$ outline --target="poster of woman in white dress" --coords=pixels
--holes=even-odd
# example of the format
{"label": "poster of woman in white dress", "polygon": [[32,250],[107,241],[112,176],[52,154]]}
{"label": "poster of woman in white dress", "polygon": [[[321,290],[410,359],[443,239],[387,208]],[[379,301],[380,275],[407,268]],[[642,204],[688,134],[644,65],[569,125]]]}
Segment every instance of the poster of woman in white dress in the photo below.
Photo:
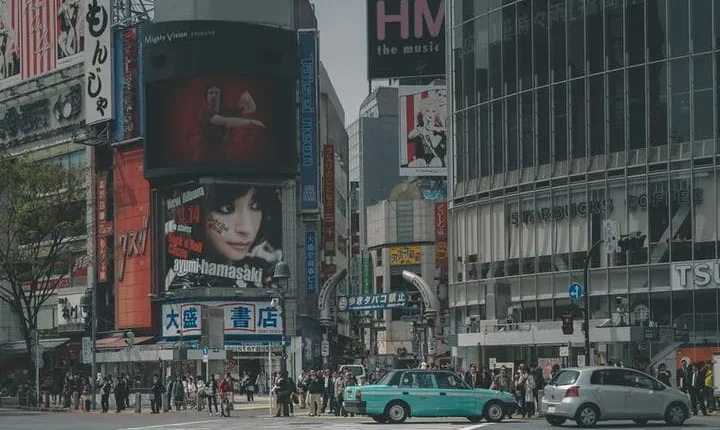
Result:
{"label": "poster of woman in white dress", "polygon": [[446,131],[447,97],[446,89],[442,87],[401,87],[399,91],[400,97],[400,123],[401,127],[400,136],[400,176],[447,176],[447,135]]}
{"label": "poster of woman in white dress", "polygon": [[60,0],[58,7],[58,23],[57,27],[58,35],[58,47],[57,51],[58,61],[67,58],[79,53],[83,50],[84,38],[83,32],[81,26],[84,17],[82,14],[82,4],[80,0]]}

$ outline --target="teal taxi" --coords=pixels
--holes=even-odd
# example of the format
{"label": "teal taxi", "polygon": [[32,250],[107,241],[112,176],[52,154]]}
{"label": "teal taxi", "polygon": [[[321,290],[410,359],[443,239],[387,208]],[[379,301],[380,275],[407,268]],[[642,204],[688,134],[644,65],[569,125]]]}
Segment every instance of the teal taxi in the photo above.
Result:
{"label": "teal taxi", "polygon": [[358,415],[365,415],[380,423],[399,424],[411,417],[464,417],[473,422],[478,422],[484,418],[491,422],[499,422],[514,413],[517,405],[512,394],[488,389],[473,389],[465,383],[461,377],[449,371],[435,371],[415,369],[391,370],[373,385],[353,386],[346,388],[343,395],[343,404],[346,411]]}

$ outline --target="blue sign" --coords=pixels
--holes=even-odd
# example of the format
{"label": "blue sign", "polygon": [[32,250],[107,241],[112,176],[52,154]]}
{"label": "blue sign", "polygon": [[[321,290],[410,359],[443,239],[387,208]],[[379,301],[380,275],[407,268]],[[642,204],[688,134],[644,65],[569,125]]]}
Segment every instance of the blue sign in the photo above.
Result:
{"label": "blue sign", "polygon": [[568,291],[570,297],[573,301],[577,301],[581,299],[584,295],[582,285],[576,282],[572,282],[574,283],[569,284]]}
{"label": "blue sign", "polygon": [[317,291],[317,232],[313,230],[305,231],[305,269],[306,291],[309,294],[315,294]]}
{"label": "blue sign", "polygon": [[342,312],[347,311],[381,310],[406,307],[408,302],[408,291],[404,289],[382,294],[374,294],[358,296],[348,296],[340,297],[338,301],[338,310]]}
{"label": "blue sign", "polygon": [[209,350],[208,346],[204,346],[202,349],[202,355],[207,356],[209,354]]}
{"label": "blue sign", "polygon": [[317,76],[317,39],[315,31],[300,31],[298,43],[300,68],[299,73],[300,78],[299,93],[300,104],[299,127],[299,132],[301,143],[301,150],[302,210],[317,210],[319,206],[318,153],[318,132],[317,91],[318,87]]}

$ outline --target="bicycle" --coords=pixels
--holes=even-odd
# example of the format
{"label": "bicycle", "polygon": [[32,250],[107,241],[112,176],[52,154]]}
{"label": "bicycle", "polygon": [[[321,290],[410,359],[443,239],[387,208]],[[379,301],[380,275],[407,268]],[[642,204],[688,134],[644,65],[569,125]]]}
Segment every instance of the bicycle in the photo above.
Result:
{"label": "bicycle", "polygon": [[229,393],[223,393],[221,400],[221,417],[230,417],[231,406],[230,403],[230,398]]}

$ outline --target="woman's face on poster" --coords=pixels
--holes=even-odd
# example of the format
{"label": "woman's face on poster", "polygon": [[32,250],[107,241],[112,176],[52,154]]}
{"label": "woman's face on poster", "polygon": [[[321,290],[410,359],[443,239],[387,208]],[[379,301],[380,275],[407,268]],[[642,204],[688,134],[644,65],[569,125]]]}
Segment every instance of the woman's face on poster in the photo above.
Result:
{"label": "woman's face on poster", "polygon": [[426,127],[430,126],[431,127],[435,125],[436,120],[438,117],[438,112],[437,107],[430,103],[427,103],[424,107],[422,111],[423,122]]}
{"label": "woman's face on poster", "polygon": [[256,201],[256,190],[252,188],[244,195],[236,198],[209,212],[204,226],[206,238],[211,246],[221,255],[231,261],[240,261],[247,257],[253,246],[261,226],[263,214]]}

